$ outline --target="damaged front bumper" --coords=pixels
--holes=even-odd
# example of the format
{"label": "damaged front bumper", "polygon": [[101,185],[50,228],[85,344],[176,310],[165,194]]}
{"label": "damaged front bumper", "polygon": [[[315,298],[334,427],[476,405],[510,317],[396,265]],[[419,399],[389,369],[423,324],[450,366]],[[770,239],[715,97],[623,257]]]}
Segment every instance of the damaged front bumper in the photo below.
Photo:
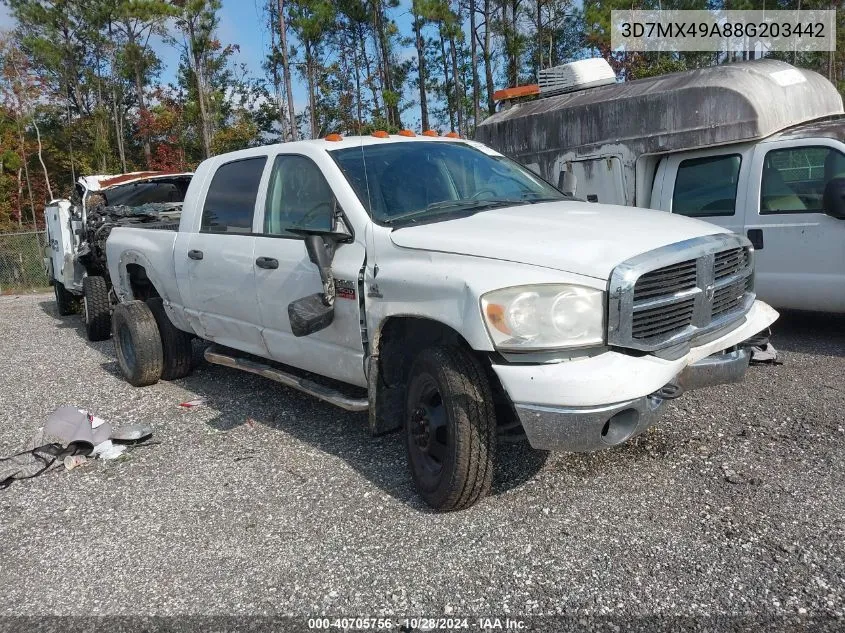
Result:
{"label": "damaged front bumper", "polygon": [[493,365],[494,369],[509,396],[532,447],[544,450],[587,452],[616,445],[641,433],[656,421],[668,399],[677,397],[685,391],[715,385],[742,381],[752,354],[747,348],[732,349],[771,324],[779,315],[771,308],[758,300],[749,312],[741,325],[720,338],[690,350],[687,355],[675,360],[662,359],[655,356],[637,356],[611,351],[593,357],[546,365]]}

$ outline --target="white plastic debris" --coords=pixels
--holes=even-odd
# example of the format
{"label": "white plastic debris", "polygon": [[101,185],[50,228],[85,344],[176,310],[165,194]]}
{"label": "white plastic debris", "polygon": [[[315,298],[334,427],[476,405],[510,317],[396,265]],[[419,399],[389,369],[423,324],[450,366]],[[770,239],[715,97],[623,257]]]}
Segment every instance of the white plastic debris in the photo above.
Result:
{"label": "white plastic debris", "polygon": [[126,449],[125,445],[114,444],[111,440],[107,440],[94,447],[90,457],[97,457],[104,460],[110,460],[118,458]]}

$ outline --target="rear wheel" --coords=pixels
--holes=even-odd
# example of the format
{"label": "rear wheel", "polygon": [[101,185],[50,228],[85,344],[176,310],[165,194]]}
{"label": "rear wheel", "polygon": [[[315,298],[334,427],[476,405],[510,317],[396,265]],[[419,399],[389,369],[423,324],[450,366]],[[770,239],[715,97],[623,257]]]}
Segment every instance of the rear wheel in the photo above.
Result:
{"label": "rear wheel", "polygon": [[68,291],[62,283],[57,280],[53,280],[54,293],[59,315],[63,316],[67,316],[75,312],[76,304],[76,300],[73,294]]}
{"label": "rear wheel", "polygon": [[464,349],[449,346],[424,350],[413,363],[406,395],[406,443],[410,470],[419,493],[428,504],[437,510],[456,510],[469,507],[489,493],[493,472],[496,436],[496,420],[492,395],[488,380],[478,359]]}
{"label": "rear wheel", "polygon": [[111,334],[111,311],[106,280],[100,276],[88,276],[83,279],[83,314],[85,322],[87,336],[90,341],[102,341],[108,339]]}
{"label": "rear wheel", "polygon": [[112,334],[119,365],[124,376],[129,383],[137,387],[152,385],[161,378],[163,370],[163,355],[161,339],[156,321],[148,306],[142,301],[137,300],[120,304],[116,307],[112,316]]}
{"label": "rear wheel", "polygon": [[170,320],[164,308],[163,299],[158,297],[147,300],[147,304],[157,323],[162,343],[163,359],[163,370],[161,376],[162,380],[173,380],[185,377],[190,374],[193,356],[192,337],[187,333],[175,327]]}

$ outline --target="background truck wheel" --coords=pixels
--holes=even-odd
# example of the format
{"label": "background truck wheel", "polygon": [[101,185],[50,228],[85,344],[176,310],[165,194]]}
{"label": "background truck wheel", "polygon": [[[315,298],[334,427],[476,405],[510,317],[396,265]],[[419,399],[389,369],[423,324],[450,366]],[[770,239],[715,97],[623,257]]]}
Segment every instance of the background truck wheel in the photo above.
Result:
{"label": "background truck wheel", "polygon": [[65,286],[57,280],[53,280],[53,284],[55,297],[59,315],[63,316],[67,316],[75,312],[76,304],[76,300],[73,294],[66,290]]}
{"label": "background truck wheel", "polygon": [[105,279],[99,276],[88,276],[83,279],[83,313],[87,336],[90,341],[102,341],[108,339],[111,334],[111,311],[107,285]]}
{"label": "background truck wheel", "polygon": [[190,374],[193,357],[192,337],[187,333],[175,327],[168,317],[163,304],[163,299],[158,297],[147,300],[147,304],[157,323],[161,339],[163,355],[163,370],[160,378],[167,380],[173,380],[185,377]]}
{"label": "background truck wheel", "polygon": [[137,387],[152,385],[160,379],[163,369],[163,355],[161,338],[155,318],[147,305],[142,301],[131,301],[117,305],[112,316],[112,332],[118,362],[124,376],[129,383]]}
{"label": "background truck wheel", "polygon": [[489,493],[492,480],[496,435],[496,420],[491,390],[483,368],[475,357],[458,347],[436,347],[422,351],[412,365],[406,396],[406,443],[411,474],[420,494],[429,505],[438,510],[456,510],[469,507]]}

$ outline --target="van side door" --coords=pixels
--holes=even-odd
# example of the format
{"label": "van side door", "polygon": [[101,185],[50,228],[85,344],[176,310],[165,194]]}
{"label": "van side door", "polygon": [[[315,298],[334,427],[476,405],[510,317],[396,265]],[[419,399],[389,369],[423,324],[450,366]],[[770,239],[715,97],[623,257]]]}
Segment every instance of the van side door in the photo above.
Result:
{"label": "van side door", "polygon": [[266,155],[236,158],[218,163],[207,187],[202,191],[203,201],[198,203],[192,227],[182,226],[174,248],[174,265],[185,305],[185,313],[195,332],[204,338],[243,351],[259,355],[267,354],[261,335],[261,324],[256,307],[256,286],[253,261],[255,211],[268,159]]}
{"label": "van side door", "polygon": [[359,277],[362,273],[366,251],[364,235],[353,235],[350,240],[338,244],[332,263],[336,292],[333,323],[326,328],[307,336],[297,337],[293,335],[287,308],[291,302],[321,291],[322,285],[318,270],[307,254],[303,235],[296,233],[296,229],[330,231],[334,214],[343,211],[342,195],[333,189],[315,159],[304,154],[280,153],[273,160],[265,200],[261,210],[262,223],[257,231],[253,256],[259,312],[263,328],[263,336],[270,358],[283,363],[351,384],[366,386],[362,324],[363,299],[360,295]]}
{"label": "van side door", "polygon": [[805,139],[763,141],[756,146],[753,163],[754,177],[750,179],[746,217],[746,229],[755,246],[756,289],[758,296],[775,307],[836,312],[845,312],[845,221],[826,215],[821,207],[825,186],[831,179],[845,177],[845,148],[841,142],[831,138]]}
{"label": "van side door", "polygon": [[746,194],[748,176],[750,172],[751,152],[747,146],[729,146],[715,149],[684,152],[671,155],[666,158],[659,209],[713,223],[735,232],[743,233],[743,207]]}

